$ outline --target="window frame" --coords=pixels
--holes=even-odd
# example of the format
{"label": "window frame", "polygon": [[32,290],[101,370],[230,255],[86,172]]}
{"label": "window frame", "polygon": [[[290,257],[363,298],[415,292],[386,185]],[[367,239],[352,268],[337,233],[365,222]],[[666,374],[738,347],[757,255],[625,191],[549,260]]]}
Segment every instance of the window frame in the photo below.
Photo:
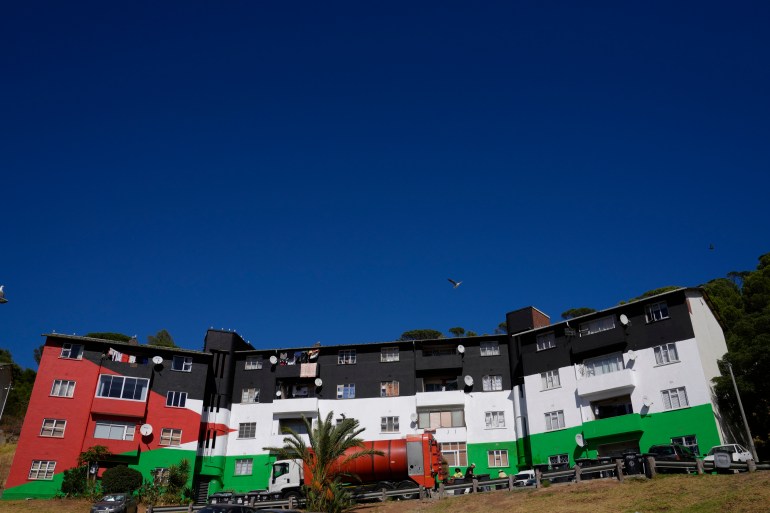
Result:
{"label": "window frame", "polygon": [[259,356],[250,356],[246,358],[245,363],[244,370],[248,371],[253,370],[261,370],[263,367],[263,357]]}
{"label": "window frame", "polygon": [[[564,416],[564,410],[555,410],[557,411],[545,412],[545,432],[561,430],[566,428],[566,424]],[[554,419],[556,422],[556,427],[554,427]]]}
{"label": "window frame", "polygon": [[337,394],[336,398],[341,400],[348,399],[353,399],[356,397],[355,392],[356,392],[355,387],[355,383],[346,383],[342,384],[337,384]]}
{"label": "window frame", "polygon": [[[84,347],[83,344],[67,343],[63,343],[60,353],[59,359],[82,360],[84,351]],[[73,348],[78,348],[77,356],[71,356]],[[65,352],[67,353],[65,356]]]}
{"label": "window frame", "polygon": [[[64,438],[67,421],[64,419],[44,418],[41,427],[39,435],[40,437],[51,438]],[[46,427],[46,422],[52,422],[52,425],[50,427]],[[57,431],[61,433],[57,435]],[[61,424],[61,427],[58,425]],[[46,433],[50,432],[50,434]]]}
{"label": "window frame", "polygon": [[[40,480],[49,481],[53,480],[55,474],[56,460],[33,460],[29,470],[27,480],[33,480],[38,481]],[[34,472],[35,477],[32,476]],[[44,464],[46,468],[43,468]]]}
{"label": "window frame", "polygon": [[[93,438],[98,439],[124,441],[132,441],[135,439],[136,429],[137,425],[128,422],[124,422],[104,420],[97,420],[94,427]],[[117,438],[110,436],[97,436],[97,431],[100,427],[108,429],[108,434],[112,434],[114,428],[123,428],[123,437]]]}
{"label": "window frame", "polygon": [[235,461],[234,472],[233,476],[248,476],[253,475],[253,458],[236,458]]}
{"label": "window frame", "polygon": [[[584,377],[593,377],[605,375],[625,370],[625,364],[622,353],[613,353],[601,356],[585,359],[582,364]],[[607,367],[611,368],[613,364],[618,364],[619,368],[605,372],[603,362],[607,362]],[[598,367],[603,371],[596,374],[597,364],[601,364]]]}
{"label": "window frame", "polygon": [[551,390],[554,389],[561,388],[559,369],[549,370],[541,373],[541,391]]}
{"label": "window frame", "polygon": [[255,387],[251,387],[247,388],[242,388],[241,401],[242,404],[254,404],[259,403],[260,389]]}
{"label": "window frame", "polygon": [[482,378],[482,391],[486,392],[499,391],[504,390],[503,379],[502,373],[501,375],[484,375]]}
{"label": "window frame", "polygon": [[505,412],[502,410],[495,410],[491,411],[485,411],[485,429],[506,429],[505,416]]}
{"label": "window frame", "polygon": [[[96,392],[96,397],[105,399],[133,401],[142,402],[146,401],[149,388],[149,378],[144,378],[107,374],[100,374]],[[141,389],[142,393],[139,399],[124,397],[123,396],[126,390],[126,382],[129,380],[135,380],[136,384],[143,383],[144,385]],[[112,383],[117,380],[121,380],[122,384],[120,388],[120,397],[113,397],[109,395],[102,395],[106,385],[106,390],[108,394],[112,387]],[[107,378],[109,378],[109,384],[105,385],[103,382]]]}
{"label": "window frame", "polygon": [[553,467],[555,465],[565,464],[569,464],[569,453],[562,453],[560,454],[552,455],[548,456],[549,466]]}
{"label": "window frame", "polygon": [[668,306],[666,301],[659,301],[661,302],[652,303],[645,306],[645,315],[646,323],[650,324],[671,318],[670,317]]}
{"label": "window frame", "polygon": [[338,351],[338,365],[353,365],[357,363],[357,358],[356,349],[343,349]]}
{"label": "window frame", "polygon": [[381,355],[380,362],[385,363],[397,362],[400,361],[400,351],[398,347],[394,346],[390,346],[381,348]]}
{"label": "window frame", "polygon": [[[684,386],[661,390],[661,395],[663,400],[664,410],[668,411],[681,409],[689,407],[689,400],[685,386]],[[678,405],[674,407],[672,399],[672,392],[675,393]],[[684,404],[682,404],[682,396],[684,400]]]}
{"label": "window frame", "polygon": [[[435,408],[431,409],[417,410],[418,418],[418,429],[456,428],[467,427],[464,408],[452,408],[440,409]],[[439,421],[435,426],[433,422],[434,418]],[[449,423],[445,423],[448,417]],[[455,423],[457,419],[460,423]]]}
{"label": "window frame", "polygon": [[[487,450],[487,456],[488,468],[506,468],[510,466],[509,464],[508,451],[507,449],[496,449],[494,450]],[[499,457],[499,465],[497,463]]]}
{"label": "window frame", "polygon": [[[678,363],[682,360],[679,359],[678,350],[676,346],[676,342],[667,342],[669,343],[662,344],[653,348],[654,357],[655,357],[656,366],[670,365],[671,364]],[[673,352],[674,358],[671,357]]]}
{"label": "window frame", "polygon": [[177,391],[169,390],[167,393],[165,406],[172,408],[185,408],[188,395],[188,393],[184,391]]}
{"label": "window frame", "polygon": [[612,315],[605,316],[580,323],[578,332],[581,337],[595,334],[614,329],[617,328],[616,317],[613,313]]}
{"label": "window frame", "polygon": [[256,438],[257,421],[251,421],[249,422],[242,422],[238,424],[238,434],[237,439],[252,439]]}
{"label": "window frame", "polygon": [[[468,466],[467,447],[467,442],[439,442],[439,447],[441,454],[447,462],[449,467]],[[450,462],[448,456],[451,455],[454,460]]]}
{"label": "window frame", "polygon": [[552,349],[556,347],[556,337],[554,331],[549,332],[536,335],[536,351],[538,352],[547,350]]}
{"label": "window frame", "polygon": [[480,344],[480,356],[483,357],[500,356],[500,347],[498,341],[482,341]]}
{"label": "window frame", "polygon": [[[172,358],[171,370],[177,372],[192,372],[193,360],[192,356],[174,355]],[[176,363],[181,360],[181,366]]]}
{"label": "window frame", "polygon": [[174,428],[162,428],[159,440],[159,446],[177,447],[181,446],[182,433],[183,433],[182,429]]}
{"label": "window frame", "polygon": [[400,433],[399,416],[381,416],[381,433]]}
{"label": "window frame", "polygon": [[[60,379],[54,379],[49,396],[54,397],[59,397],[70,398],[74,397],[74,393],[76,384],[76,381],[72,380]],[[57,387],[58,383],[60,391],[66,385],[68,388],[70,383],[72,385],[71,390],[71,394],[63,395],[59,394],[55,394],[54,391]]]}
{"label": "window frame", "polygon": [[[389,381],[380,381],[380,397],[396,397],[400,396],[399,388],[399,381],[395,380]],[[390,388],[391,393],[388,393],[388,388]]]}

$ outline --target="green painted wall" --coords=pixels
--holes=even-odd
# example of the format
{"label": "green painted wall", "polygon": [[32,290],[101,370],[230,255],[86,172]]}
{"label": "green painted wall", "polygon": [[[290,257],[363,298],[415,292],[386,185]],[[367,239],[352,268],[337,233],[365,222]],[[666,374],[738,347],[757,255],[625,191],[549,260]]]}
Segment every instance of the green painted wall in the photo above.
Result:
{"label": "green painted wall", "polygon": [[[268,484],[272,462],[273,463],[276,457],[265,454],[260,455],[241,455],[233,457],[225,457],[224,462],[222,481],[222,490],[241,492],[246,492],[254,490],[264,490],[268,488]],[[247,459],[249,458],[253,459],[252,475],[246,476],[235,476],[235,467],[236,459]]]}
{"label": "green painted wall", "polygon": [[53,476],[53,480],[47,481],[48,480],[32,481],[25,484],[4,490],[2,496],[2,500],[23,500],[27,498],[51,498],[60,492],[63,477],[63,473],[58,473]]}
{"label": "green painted wall", "polygon": [[[500,467],[488,467],[488,451],[497,450],[508,450],[508,466],[501,468],[509,475],[515,474],[518,470],[518,458],[517,445],[515,441],[506,441],[504,442],[484,443],[474,444],[468,443],[467,448],[468,464],[476,463],[475,474],[489,474],[491,479],[497,478]],[[454,468],[450,468],[450,475],[454,474]],[[466,467],[460,467],[464,471]]]}

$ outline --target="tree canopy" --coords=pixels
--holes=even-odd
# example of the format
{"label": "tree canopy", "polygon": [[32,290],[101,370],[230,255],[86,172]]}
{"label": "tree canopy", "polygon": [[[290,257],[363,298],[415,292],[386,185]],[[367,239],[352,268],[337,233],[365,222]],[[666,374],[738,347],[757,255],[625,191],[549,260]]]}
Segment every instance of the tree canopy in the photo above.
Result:
{"label": "tree canopy", "polygon": [[147,344],[149,345],[167,347],[177,347],[168,331],[162,328],[155,336],[148,336],[148,340]]}
{"label": "tree canopy", "polygon": [[126,343],[130,341],[131,337],[127,335],[121,333],[111,332],[92,332],[85,335],[86,337],[107,340],[112,340]]}
{"label": "tree canopy", "polygon": [[405,331],[401,336],[399,340],[403,341],[414,340],[430,340],[443,338],[442,332],[436,330],[430,329],[414,329],[416,330]]}
{"label": "tree canopy", "polygon": [[456,337],[462,337],[466,332],[464,328],[457,326],[459,327],[454,327],[449,329],[448,331],[454,335]]}
{"label": "tree canopy", "polygon": [[589,307],[580,307],[578,308],[573,308],[561,313],[561,319],[567,320],[585,315],[598,311]]}

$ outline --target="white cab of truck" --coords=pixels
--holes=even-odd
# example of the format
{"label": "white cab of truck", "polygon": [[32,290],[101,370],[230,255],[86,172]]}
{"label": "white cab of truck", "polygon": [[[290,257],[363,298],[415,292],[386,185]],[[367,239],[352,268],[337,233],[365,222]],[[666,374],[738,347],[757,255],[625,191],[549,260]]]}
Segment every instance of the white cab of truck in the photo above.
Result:
{"label": "white cab of truck", "polygon": [[268,490],[272,494],[274,493],[281,494],[286,490],[293,489],[299,489],[303,483],[303,466],[301,460],[279,460],[273,464]]}

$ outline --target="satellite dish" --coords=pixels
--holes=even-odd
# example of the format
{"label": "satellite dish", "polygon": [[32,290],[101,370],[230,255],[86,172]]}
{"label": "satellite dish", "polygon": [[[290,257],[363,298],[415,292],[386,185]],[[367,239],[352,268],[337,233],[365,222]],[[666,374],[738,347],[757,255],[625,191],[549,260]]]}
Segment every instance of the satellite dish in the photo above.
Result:
{"label": "satellite dish", "polygon": [[277,390],[275,394],[277,398],[278,397],[281,397],[282,393],[281,390]]}
{"label": "satellite dish", "polygon": [[584,447],[585,446],[585,442],[583,434],[579,433],[575,435],[575,440],[576,444],[580,447]]}
{"label": "satellite dish", "polygon": [[149,436],[153,433],[153,429],[152,425],[145,423],[140,428],[140,432],[142,436]]}
{"label": "satellite dish", "polygon": [[275,355],[271,355],[269,359],[270,363],[273,365],[277,364],[278,360],[276,356]]}
{"label": "satellite dish", "polygon": [[630,325],[630,321],[626,315],[625,314],[621,314],[619,317],[621,324],[625,325],[623,326],[628,326]]}
{"label": "satellite dish", "polygon": [[464,381],[465,385],[469,387],[473,385],[474,381],[471,375],[467,375],[464,377]]}
{"label": "satellite dish", "polygon": [[630,350],[627,354],[629,360],[635,360],[637,357],[636,351]]}
{"label": "satellite dish", "polygon": [[458,345],[457,348],[457,352],[461,354],[463,354],[465,352],[465,348],[464,345]]}
{"label": "satellite dish", "polygon": [[158,355],[159,356],[155,356],[152,358],[152,362],[156,365],[159,365],[163,363],[163,359],[162,357]]}
{"label": "satellite dish", "polygon": [[316,387],[321,387],[323,383],[323,382],[321,378],[316,378],[314,382]]}
{"label": "satellite dish", "polygon": [[410,419],[412,422],[416,422],[418,419],[418,415],[417,413],[413,413],[410,415]]}

